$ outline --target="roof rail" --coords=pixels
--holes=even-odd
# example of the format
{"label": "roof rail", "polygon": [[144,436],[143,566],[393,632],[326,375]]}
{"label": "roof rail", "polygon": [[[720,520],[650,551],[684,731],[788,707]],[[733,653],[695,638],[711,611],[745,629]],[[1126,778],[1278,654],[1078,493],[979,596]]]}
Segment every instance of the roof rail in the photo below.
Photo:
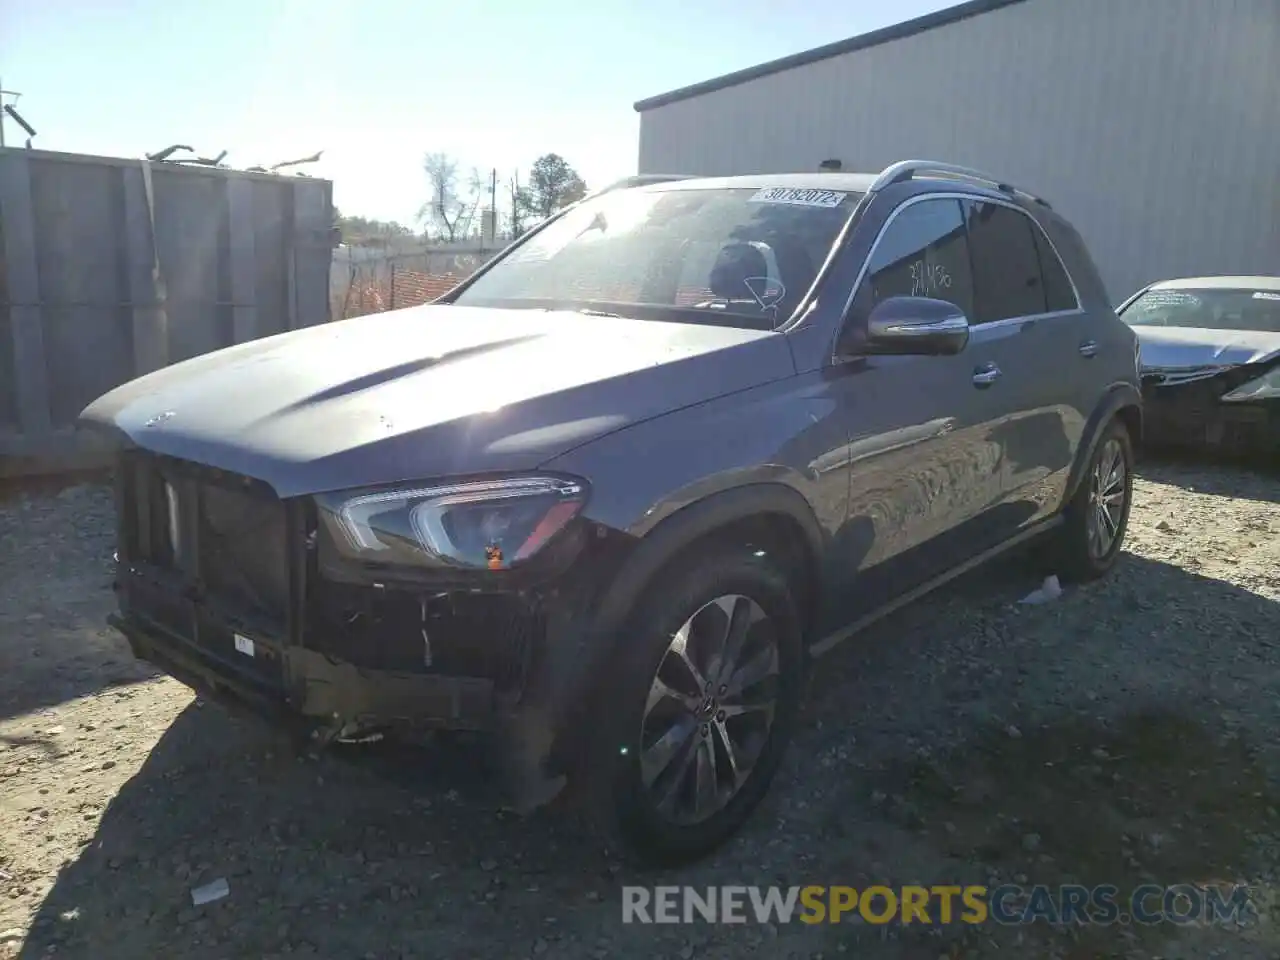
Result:
{"label": "roof rail", "polygon": [[919,175],[924,175],[965,180],[983,185],[993,186],[1001,192],[1022,197],[1052,210],[1046,200],[981,171],[949,163],[919,159],[899,161],[887,167],[878,175],[870,188],[870,192],[877,192],[892,184],[908,181]]}
{"label": "roof rail", "polygon": [[645,186],[657,183],[691,179],[694,175],[670,174],[651,174],[647,175],[638,175],[624,178],[613,183],[606,187],[594,192],[594,196],[622,189]]}

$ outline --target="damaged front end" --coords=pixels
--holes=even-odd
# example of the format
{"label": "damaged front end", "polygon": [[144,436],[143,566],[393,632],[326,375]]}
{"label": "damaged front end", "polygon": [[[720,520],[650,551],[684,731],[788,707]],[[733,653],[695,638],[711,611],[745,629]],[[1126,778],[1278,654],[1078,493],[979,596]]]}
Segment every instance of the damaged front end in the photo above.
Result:
{"label": "damaged front end", "polygon": [[1208,448],[1233,455],[1273,454],[1280,450],[1280,356],[1256,363],[1171,368],[1145,368],[1142,373],[1144,408],[1143,440],[1151,446]]}
{"label": "damaged front end", "polygon": [[[559,776],[547,768],[556,718],[554,664],[564,661],[564,649],[586,642],[576,632],[620,545],[608,531],[578,519],[584,488],[568,482],[531,488],[522,479],[492,490],[493,483],[280,500],[265,483],[184,461],[130,449],[121,459],[117,482],[119,615],[112,620],[137,654],[210,698],[269,717],[316,743],[406,729],[481,731],[500,735],[502,768],[513,807],[528,807],[546,799]],[[503,510],[482,509],[497,498]]]}

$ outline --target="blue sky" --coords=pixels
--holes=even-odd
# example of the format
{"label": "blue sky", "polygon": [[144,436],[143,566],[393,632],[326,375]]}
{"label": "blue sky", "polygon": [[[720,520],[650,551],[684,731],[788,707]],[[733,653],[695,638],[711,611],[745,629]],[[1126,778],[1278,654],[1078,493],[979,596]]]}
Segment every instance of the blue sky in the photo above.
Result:
{"label": "blue sky", "polygon": [[[593,186],[636,172],[638,123],[634,100],[950,6],[951,0],[598,0],[582,3],[518,0],[363,0],[343,3],[281,0],[0,0],[0,83],[23,94],[18,107],[38,131],[36,145],[49,149],[133,157],[179,141],[208,156],[227,148],[233,167],[289,159],[324,149],[324,160],[309,171],[335,180],[335,202],[347,213],[410,222],[427,194],[420,158],[430,150],[456,155],[463,169],[498,167],[500,185],[542,153],[561,152]],[[22,134],[9,122],[5,134],[13,144]]]}

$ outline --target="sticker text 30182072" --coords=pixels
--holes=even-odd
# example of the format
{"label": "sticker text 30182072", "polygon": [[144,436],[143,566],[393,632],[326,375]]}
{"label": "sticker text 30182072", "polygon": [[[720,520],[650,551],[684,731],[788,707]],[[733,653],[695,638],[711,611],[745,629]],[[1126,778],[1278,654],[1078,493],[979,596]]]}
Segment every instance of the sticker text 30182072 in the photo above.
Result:
{"label": "sticker text 30182072", "polygon": [[751,198],[751,202],[783,204],[829,208],[838,207],[847,195],[846,193],[820,189],[807,188],[766,187],[756,192]]}

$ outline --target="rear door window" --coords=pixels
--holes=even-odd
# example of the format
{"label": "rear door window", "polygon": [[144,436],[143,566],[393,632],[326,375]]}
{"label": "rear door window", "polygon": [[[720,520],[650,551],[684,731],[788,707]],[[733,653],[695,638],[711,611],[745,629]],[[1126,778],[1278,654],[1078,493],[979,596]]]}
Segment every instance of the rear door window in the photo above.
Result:
{"label": "rear door window", "polygon": [[1047,303],[1032,220],[1024,213],[1000,203],[966,200],[963,204],[973,265],[975,312],[971,315],[973,323],[980,324],[1046,313]]}
{"label": "rear door window", "polygon": [[1075,281],[1076,289],[1086,297],[1100,299],[1109,304],[1113,302],[1082,237],[1074,227],[1065,221],[1059,219],[1048,223],[1047,232],[1053,244],[1062,255],[1064,264],[1069,264]]}
{"label": "rear door window", "polygon": [[1073,287],[1065,268],[1043,230],[1033,223],[1032,228],[1036,244],[1044,287],[1047,312],[1070,311],[1079,307]]}

